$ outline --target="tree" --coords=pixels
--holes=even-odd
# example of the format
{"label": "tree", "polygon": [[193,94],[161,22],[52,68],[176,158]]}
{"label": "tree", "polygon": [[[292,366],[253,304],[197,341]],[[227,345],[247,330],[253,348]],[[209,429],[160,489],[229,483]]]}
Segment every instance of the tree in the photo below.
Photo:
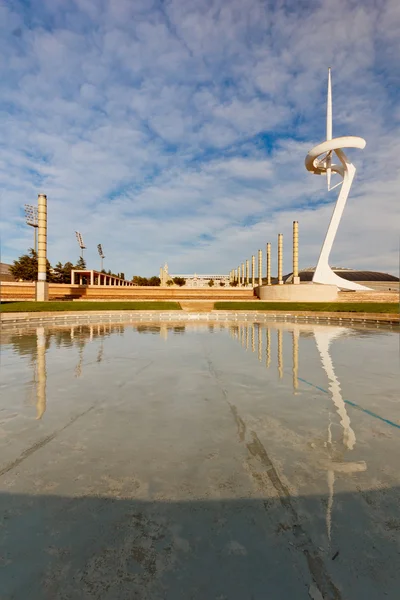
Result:
{"label": "tree", "polygon": [[170,287],[172,286],[174,282],[173,281],[172,279],[169,279],[166,283],[167,286]]}
{"label": "tree", "polygon": [[213,287],[214,285],[214,280],[212,279],[210,279],[208,283],[209,288],[210,287]]}
{"label": "tree", "polygon": [[186,282],[186,279],[182,277],[174,277],[173,280],[174,283],[180,287],[184,286]]}
{"label": "tree", "polygon": [[232,287],[236,287],[238,286],[238,282],[237,280],[233,280],[230,284]]}
{"label": "tree", "polygon": [[10,268],[11,273],[18,282],[18,280],[27,281],[36,281],[38,273],[38,261],[36,252],[32,248],[29,249],[27,254],[20,256],[18,260],[14,260],[13,264]]}
{"label": "tree", "polygon": [[134,285],[141,286],[160,286],[161,282],[160,278],[156,276],[153,276],[148,279],[148,278],[136,275],[132,277],[132,282]]}
{"label": "tree", "polygon": [[68,284],[72,283],[71,282],[71,271],[72,271],[74,267],[72,263],[68,261],[68,262],[65,263],[63,267],[63,283]]}
{"label": "tree", "polygon": [[225,286],[225,282],[221,281],[220,280],[220,285],[219,283],[220,287],[224,287]]}
{"label": "tree", "polygon": [[[75,269],[80,270],[85,270],[86,268],[86,263],[83,257],[81,256],[76,264]],[[108,273],[111,274],[111,273],[112,272]]]}
{"label": "tree", "polygon": [[161,282],[160,278],[157,276],[152,276],[148,281],[149,286],[160,286]]}
{"label": "tree", "polygon": [[64,283],[63,278],[63,266],[61,262],[60,261],[55,265],[54,270],[54,274],[55,282],[58,283]]}
{"label": "tree", "polygon": [[56,283],[67,284],[71,284],[71,271],[74,267],[72,263],[70,262],[65,263],[64,265],[59,261],[54,268],[54,280]]}
{"label": "tree", "polygon": [[[13,264],[10,268],[10,271],[16,280],[29,281],[37,281],[38,275],[38,261],[37,254],[32,248],[28,250],[28,254],[22,255],[18,260],[14,260]],[[55,278],[52,272],[51,265],[47,259],[46,268],[46,278],[48,282],[54,282]]]}

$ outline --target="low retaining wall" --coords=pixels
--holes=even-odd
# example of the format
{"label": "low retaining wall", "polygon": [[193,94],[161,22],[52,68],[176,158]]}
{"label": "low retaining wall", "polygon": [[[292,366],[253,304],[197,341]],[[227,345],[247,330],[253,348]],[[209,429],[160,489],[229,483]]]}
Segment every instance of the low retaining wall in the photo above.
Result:
{"label": "low retaining wall", "polygon": [[[249,300],[254,299],[254,293],[252,289],[232,288],[182,288],[146,287],[90,286],[84,286],[68,284],[55,284],[49,283],[49,300],[63,299],[88,300],[168,300],[191,299],[228,300]],[[1,283],[0,296],[2,301],[13,300],[35,300],[35,284],[31,282]]]}
{"label": "low retaining wall", "polygon": [[[12,300],[23,301],[35,300],[35,282],[2,282],[0,286],[0,297],[2,301],[8,301]],[[85,291],[85,287],[83,286],[67,284],[53,284],[49,283],[49,300],[66,299],[79,299]]]}

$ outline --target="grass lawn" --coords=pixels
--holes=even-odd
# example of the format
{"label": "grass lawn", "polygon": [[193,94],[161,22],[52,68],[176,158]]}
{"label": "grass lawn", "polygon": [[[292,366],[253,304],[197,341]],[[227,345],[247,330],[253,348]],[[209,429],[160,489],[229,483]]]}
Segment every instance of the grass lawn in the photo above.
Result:
{"label": "grass lawn", "polygon": [[64,311],[94,311],[117,310],[158,310],[162,311],[181,310],[181,306],[178,302],[166,301],[124,301],[102,302],[80,301],[53,301],[46,302],[23,301],[19,302],[9,302],[1,303],[0,308],[0,312],[4,313],[21,312],[41,312]]}
{"label": "grass lawn", "polygon": [[214,304],[215,310],[246,310],[250,312],[255,311],[302,311],[325,312],[343,312],[366,313],[389,313],[394,314],[399,313],[399,304],[395,303],[318,303],[305,302],[301,303],[277,302],[227,302],[221,301]]}

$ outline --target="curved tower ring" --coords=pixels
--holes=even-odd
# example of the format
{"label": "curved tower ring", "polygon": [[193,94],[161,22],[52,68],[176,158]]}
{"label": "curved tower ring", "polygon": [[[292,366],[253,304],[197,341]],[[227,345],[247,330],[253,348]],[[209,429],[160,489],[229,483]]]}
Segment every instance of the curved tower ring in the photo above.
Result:
{"label": "curved tower ring", "polygon": [[[329,257],[337,231],[356,171],[355,167],[344,153],[343,148],[353,148],[364,149],[367,143],[363,138],[352,136],[345,136],[332,139],[332,115],[330,70],[329,69],[328,90],[327,133],[327,140],[319,144],[309,151],[305,160],[306,169],[314,174],[321,175],[327,174],[328,190],[330,189],[330,180],[332,172],[339,174],[342,178],[340,191],[320,254],[313,278],[314,283],[335,285],[343,289],[354,290],[369,290],[365,286],[346,280],[334,273],[329,264]],[[332,164],[332,156],[335,152],[340,164]]]}

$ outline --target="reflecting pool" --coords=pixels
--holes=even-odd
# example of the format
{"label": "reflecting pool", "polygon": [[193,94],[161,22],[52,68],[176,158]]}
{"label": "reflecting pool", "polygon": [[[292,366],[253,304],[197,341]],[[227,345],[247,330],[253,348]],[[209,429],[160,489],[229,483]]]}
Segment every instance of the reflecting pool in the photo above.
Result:
{"label": "reflecting pool", "polygon": [[233,323],[189,322],[84,325],[2,330],[0,425],[0,599],[205,599],[374,599],[399,597],[400,521],[400,427],[398,331],[313,324],[238,322]]}

